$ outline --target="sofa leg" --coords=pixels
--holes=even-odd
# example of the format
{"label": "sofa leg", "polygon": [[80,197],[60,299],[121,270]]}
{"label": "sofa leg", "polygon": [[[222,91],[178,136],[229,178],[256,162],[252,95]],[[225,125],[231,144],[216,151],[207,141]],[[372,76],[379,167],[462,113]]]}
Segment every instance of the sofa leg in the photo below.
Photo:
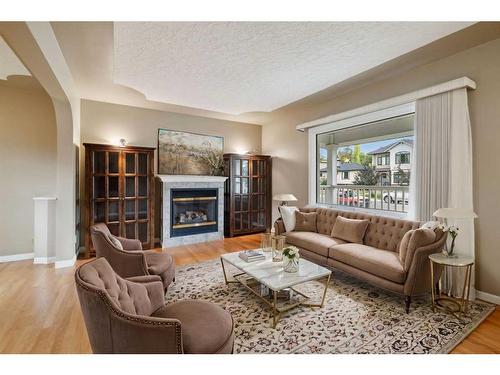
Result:
{"label": "sofa leg", "polygon": [[406,313],[408,314],[410,310],[411,298],[411,296],[407,296],[409,295],[405,296],[405,305]]}

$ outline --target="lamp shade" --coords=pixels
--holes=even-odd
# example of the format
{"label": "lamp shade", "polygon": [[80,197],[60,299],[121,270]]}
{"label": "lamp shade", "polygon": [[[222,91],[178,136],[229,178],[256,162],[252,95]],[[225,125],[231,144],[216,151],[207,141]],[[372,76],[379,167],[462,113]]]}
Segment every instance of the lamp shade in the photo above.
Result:
{"label": "lamp shade", "polygon": [[278,194],[273,196],[273,200],[276,201],[297,201],[297,198],[292,194]]}
{"label": "lamp shade", "polygon": [[476,213],[474,213],[471,209],[459,208],[440,208],[433,213],[433,216],[439,218],[465,219],[473,219],[478,217]]}

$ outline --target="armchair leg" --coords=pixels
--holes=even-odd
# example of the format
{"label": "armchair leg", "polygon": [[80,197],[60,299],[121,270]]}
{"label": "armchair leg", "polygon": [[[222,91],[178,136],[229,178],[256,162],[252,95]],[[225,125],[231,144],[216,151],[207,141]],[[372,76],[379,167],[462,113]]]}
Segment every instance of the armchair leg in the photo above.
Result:
{"label": "armchair leg", "polygon": [[408,295],[406,296],[405,297],[405,305],[406,313],[408,314],[410,310],[411,298],[412,297]]}

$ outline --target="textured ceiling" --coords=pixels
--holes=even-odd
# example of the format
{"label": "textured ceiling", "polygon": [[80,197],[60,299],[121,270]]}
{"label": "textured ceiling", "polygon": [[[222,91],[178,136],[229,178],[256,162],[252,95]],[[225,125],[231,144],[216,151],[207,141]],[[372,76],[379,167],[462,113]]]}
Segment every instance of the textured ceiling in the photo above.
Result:
{"label": "textured ceiling", "polygon": [[4,38],[0,37],[0,79],[5,80],[10,76],[19,75],[30,76],[31,74],[13,52],[3,39]]}
{"label": "textured ceiling", "polygon": [[296,22],[189,22],[185,23],[167,22],[116,22],[114,26],[114,64],[113,79],[115,83],[130,87],[141,92],[150,100],[232,114],[251,112],[269,112],[324,89],[470,25],[471,22]]}

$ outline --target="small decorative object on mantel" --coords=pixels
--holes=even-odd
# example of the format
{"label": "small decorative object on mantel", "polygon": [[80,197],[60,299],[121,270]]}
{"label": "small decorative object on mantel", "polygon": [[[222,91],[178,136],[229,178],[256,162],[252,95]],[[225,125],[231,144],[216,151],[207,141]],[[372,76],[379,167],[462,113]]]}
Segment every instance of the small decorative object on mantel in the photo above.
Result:
{"label": "small decorative object on mantel", "polygon": [[163,129],[158,129],[158,174],[177,175],[222,175],[224,167],[223,153],[224,145],[224,141],[223,137],[204,135],[187,132]]}
{"label": "small decorative object on mantel", "polygon": [[284,271],[286,272],[293,273],[298,272],[299,268],[299,250],[297,247],[293,246],[289,246],[283,249],[284,265]]}
{"label": "small decorative object on mantel", "polygon": [[276,235],[272,237],[272,261],[275,262],[281,262],[283,259],[283,250],[285,242],[286,236]]}

